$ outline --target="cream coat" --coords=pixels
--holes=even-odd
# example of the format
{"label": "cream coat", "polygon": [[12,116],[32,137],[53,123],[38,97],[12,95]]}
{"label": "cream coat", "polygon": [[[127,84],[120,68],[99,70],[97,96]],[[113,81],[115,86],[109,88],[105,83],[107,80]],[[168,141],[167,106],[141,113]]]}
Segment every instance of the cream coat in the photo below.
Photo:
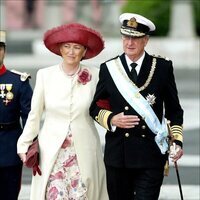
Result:
{"label": "cream coat", "polygon": [[[44,200],[45,198],[46,185],[53,166],[60,148],[67,134],[68,128],[71,120],[71,128],[76,152],[79,166],[83,182],[88,189],[87,194],[89,200],[108,200],[106,185],[105,170],[102,155],[100,140],[92,118],[89,115],[89,109],[90,103],[93,97],[98,79],[98,68],[81,66],[81,68],[87,68],[92,75],[91,81],[84,85],[77,81],[77,75],[73,78],[68,76],[64,73],[59,64],[51,67],[39,70],[37,74],[31,109],[23,132],[17,144],[18,153],[25,153],[32,141],[39,132],[38,136],[40,149],[40,165],[42,173],[42,176],[37,175],[32,177],[31,194],[31,200]],[[42,127],[40,129],[41,120],[44,119]]]}

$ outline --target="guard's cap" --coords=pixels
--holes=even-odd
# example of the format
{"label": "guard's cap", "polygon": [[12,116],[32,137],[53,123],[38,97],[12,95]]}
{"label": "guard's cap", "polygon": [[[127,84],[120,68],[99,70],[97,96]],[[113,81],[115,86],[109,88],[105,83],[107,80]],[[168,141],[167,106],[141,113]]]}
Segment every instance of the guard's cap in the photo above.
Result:
{"label": "guard's cap", "polygon": [[156,28],[153,22],[146,18],[138,14],[130,13],[124,13],[120,15],[119,20],[121,24],[121,31],[120,29],[121,34],[126,35],[133,37],[141,37],[145,35],[147,35],[151,32],[155,30]]}
{"label": "guard's cap", "polygon": [[1,30],[0,31],[0,46],[4,46],[5,48],[6,38],[6,32]]}

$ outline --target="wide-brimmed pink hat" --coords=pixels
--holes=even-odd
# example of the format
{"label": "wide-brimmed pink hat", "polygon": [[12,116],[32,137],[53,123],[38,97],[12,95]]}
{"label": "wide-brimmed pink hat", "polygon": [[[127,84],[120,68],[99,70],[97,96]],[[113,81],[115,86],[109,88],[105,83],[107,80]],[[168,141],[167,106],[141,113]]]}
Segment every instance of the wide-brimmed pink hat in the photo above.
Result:
{"label": "wide-brimmed pink hat", "polygon": [[60,44],[63,43],[69,42],[76,43],[80,44],[87,48],[86,54],[85,55],[83,59],[88,59],[94,57],[100,53],[103,50],[104,46],[104,42],[100,33],[90,28],[78,23],[70,23],[72,24],[68,24],[59,26],[47,31],[44,35],[44,43],[47,48],[52,52],[56,54],[61,56],[60,49]]}

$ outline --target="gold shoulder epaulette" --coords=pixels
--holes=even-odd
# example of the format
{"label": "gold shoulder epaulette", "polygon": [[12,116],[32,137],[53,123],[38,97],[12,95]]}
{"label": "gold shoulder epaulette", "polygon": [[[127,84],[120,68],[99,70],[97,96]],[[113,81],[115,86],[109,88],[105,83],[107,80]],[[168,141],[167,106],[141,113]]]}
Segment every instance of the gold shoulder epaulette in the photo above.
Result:
{"label": "gold shoulder epaulette", "polygon": [[31,78],[30,74],[29,74],[25,72],[20,72],[16,70],[12,70],[10,71],[16,74],[20,75],[20,80],[22,81],[26,81],[27,78]]}
{"label": "gold shoulder epaulette", "polygon": [[154,54],[152,55],[153,57],[162,58],[168,61],[171,60],[167,57],[162,56],[160,55],[156,55]]}

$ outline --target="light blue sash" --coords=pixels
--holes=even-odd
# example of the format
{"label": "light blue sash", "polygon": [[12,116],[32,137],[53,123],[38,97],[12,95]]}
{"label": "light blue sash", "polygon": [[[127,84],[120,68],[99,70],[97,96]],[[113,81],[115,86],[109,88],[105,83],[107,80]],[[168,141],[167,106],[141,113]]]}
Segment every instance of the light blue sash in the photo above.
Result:
{"label": "light blue sash", "polygon": [[150,129],[156,136],[155,137],[155,141],[158,146],[159,147],[162,154],[166,154],[165,153],[168,149],[168,144],[166,140],[167,138],[168,133],[166,120],[163,115],[162,124],[160,122],[153,110],[146,99],[139,93],[139,88],[135,85],[132,82],[127,75],[122,64],[120,58],[119,60],[119,57],[115,59],[108,62],[107,63],[107,67],[115,84],[119,91],[126,100],[132,107],[145,121],[147,125]]}

